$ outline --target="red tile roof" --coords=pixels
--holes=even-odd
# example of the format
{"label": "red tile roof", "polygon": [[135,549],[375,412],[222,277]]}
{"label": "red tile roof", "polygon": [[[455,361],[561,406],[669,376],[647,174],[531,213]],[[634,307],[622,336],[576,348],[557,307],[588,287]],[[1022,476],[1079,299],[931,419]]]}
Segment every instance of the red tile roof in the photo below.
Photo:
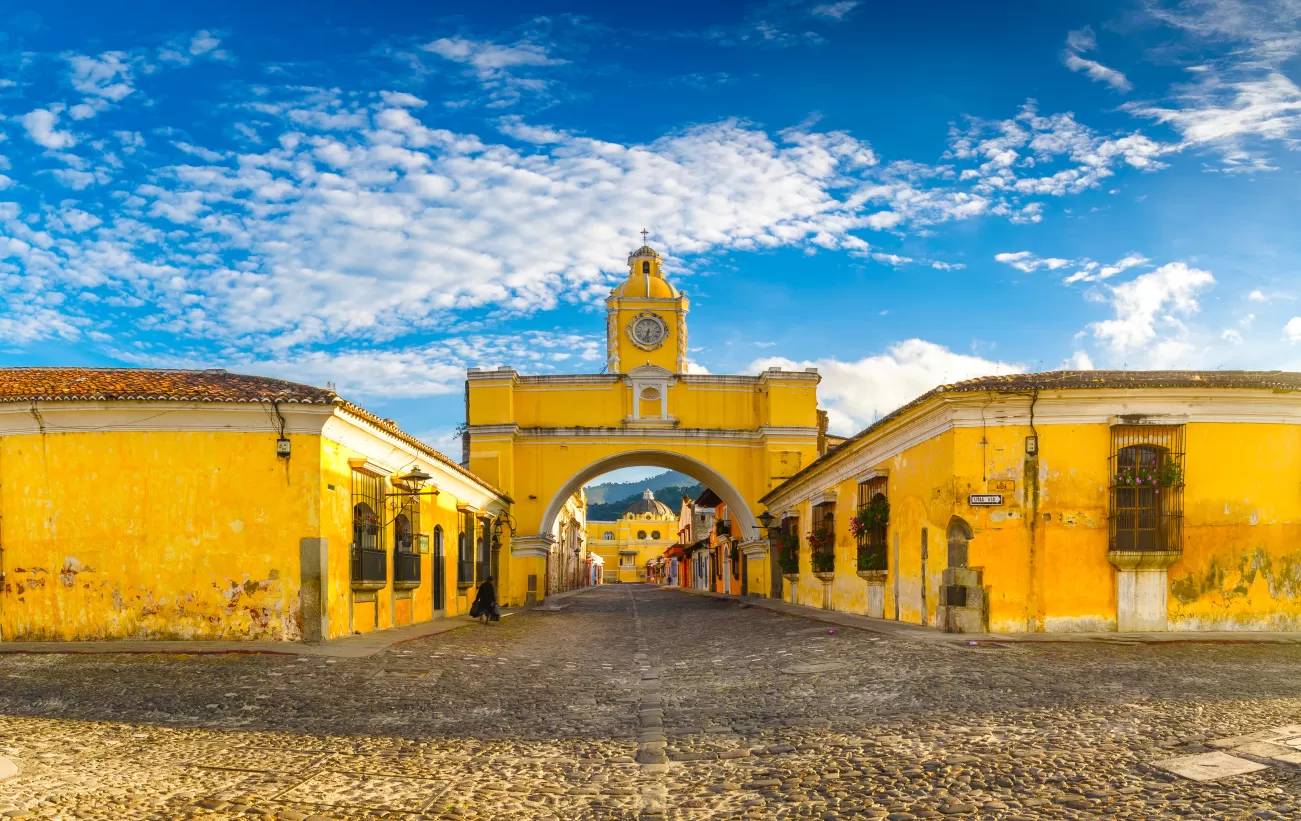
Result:
{"label": "red tile roof", "polygon": [[326,389],[272,378],[227,372],[222,369],[188,370],[128,368],[76,368],[38,367],[34,368],[0,368],[0,403],[47,401],[172,401],[195,402],[278,402],[333,406],[390,434],[429,457],[472,480],[507,502],[512,502],[509,496],[439,451],[401,430],[395,422],[378,416]]}
{"label": "red tile roof", "polygon": [[274,401],[331,405],[337,396],[333,391],[271,378],[230,373],[222,369],[181,370],[123,368],[50,368],[0,368],[0,402],[160,400],[214,402],[245,402]]}
{"label": "red tile roof", "polygon": [[939,386],[906,403],[842,442],[771,490],[760,499],[761,503],[776,494],[780,488],[811,473],[825,462],[847,452],[851,445],[892,422],[917,407],[942,394],[982,392],[1032,394],[1038,391],[1055,390],[1188,388],[1249,389],[1280,391],[1301,390],[1301,373],[1280,371],[1096,371],[1060,371],[986,376]]}

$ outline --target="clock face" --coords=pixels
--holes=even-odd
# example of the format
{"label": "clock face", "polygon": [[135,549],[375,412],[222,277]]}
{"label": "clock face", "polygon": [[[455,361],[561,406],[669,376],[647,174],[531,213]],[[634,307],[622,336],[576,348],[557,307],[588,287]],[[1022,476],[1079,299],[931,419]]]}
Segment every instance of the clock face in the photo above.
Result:
{"label": "clock face", "polygon": [[632,334],[635,340],[645,346],[654,346],[659,344],[665,336],[665,329],[662,322],[653,317],[641,317],[635,321],[632,327]]}

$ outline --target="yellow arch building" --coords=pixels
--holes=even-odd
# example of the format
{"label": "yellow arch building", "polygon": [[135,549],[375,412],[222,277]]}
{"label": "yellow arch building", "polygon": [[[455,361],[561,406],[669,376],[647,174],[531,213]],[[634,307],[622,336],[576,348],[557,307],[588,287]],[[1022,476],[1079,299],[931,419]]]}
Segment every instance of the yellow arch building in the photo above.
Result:
{"label": "yellow arch building", "polygon": [[515,500],[509,562],[502,562],[499,588],[507,605],[527,604],[542,599],[554,522],[569,496],[597,476],[624,466],[653,466],[677,470],[711,487],[733,510],[743,535],[750,591],[769,590],[771,576],[767,542],[760,540],[755,518],[759,498],[817,458],[820,427],[816,393],[819,377],[815,370],[792,372],[771,369],[757,376],[687,374],[687,296],[664,278],[661,254],[644,245],[628,256],[629,275],[607,298],[607,366],[603,374],[524,375],[506,366],[495,370],[469,369],[466,388],[467,420],[466,444],[470,470],[501,487]]}

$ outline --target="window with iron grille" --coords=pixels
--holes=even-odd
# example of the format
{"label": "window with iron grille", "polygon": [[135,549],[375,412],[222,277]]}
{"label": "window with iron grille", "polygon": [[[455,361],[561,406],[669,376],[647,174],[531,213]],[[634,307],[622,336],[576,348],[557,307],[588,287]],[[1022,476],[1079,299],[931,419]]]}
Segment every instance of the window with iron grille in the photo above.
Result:
{"label": "window with iron grille", "polygon": [[[858,570],[887,570],[888,555],[887,544],[888,518],[882,516],[869,527],[860,531],[857,537],[858,549]],[[858,483],[857,490],[857,512],[861,516],[870,508],[883,508],[888,512],[887,487],[887,477],[880,476]]]}
{"label": "window with iron grille", "polygon": [[474,566],[472,548],[474,537],[474,517],[466,512],[461,512],[460,531],[458,535],[457,576],[457,584],[470,585],[474,584]]}
{"label": "window with iron grille", "polygon": [[401,512],[394,519],[394,550],[393,554],[394,572],[394,583],[415,586],[420,583],[420,562],[415,542],[420,526],[419,504],[417,497],[408,497],[403,500]]}
{"label": "window with iron grille", "polygon": [[476,582],[483,583],[491,573],[490,561],[492,530],[492,520],[484,517],[479,524],[479,538],[477,542]]}
{"label": "window with iron grille", "polygon": [[1181,552],[1184,479],[1184,426],[1127,425],[1113,427],[1110,466],[1109,549],[1120,552]]}
{"label": "window with iron grille", "polygon": [[384,478],[353,470],[351,478],[352,522],[352,577],[354,582],[381,583],[386,580],[384,532],[382,517],[384,493]]}

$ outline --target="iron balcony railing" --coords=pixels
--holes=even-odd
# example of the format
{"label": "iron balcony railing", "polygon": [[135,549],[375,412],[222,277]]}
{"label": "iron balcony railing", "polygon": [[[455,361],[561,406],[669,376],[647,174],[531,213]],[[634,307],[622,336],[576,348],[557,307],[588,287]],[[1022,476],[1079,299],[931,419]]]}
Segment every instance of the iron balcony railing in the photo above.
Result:
{"label": "iron balcony railing", "polygon": [[354,582],[375,582],[382,583],[386,581],[386,551],[379,549],[354,547],[352,553],[352,578]]}
{"label": "iron balcony railing", "polygon": [[421,578],[421,570],[420,555],[416,553],[400,552],[394,552],[394,581],[398,583],[419,583]]}
{"label": "iron balcony railing", "polygon": [[722,520],[717,522],[716,520],[715,527],[716,534],[720,536],[731,536],[731,524],[730,520]]}

